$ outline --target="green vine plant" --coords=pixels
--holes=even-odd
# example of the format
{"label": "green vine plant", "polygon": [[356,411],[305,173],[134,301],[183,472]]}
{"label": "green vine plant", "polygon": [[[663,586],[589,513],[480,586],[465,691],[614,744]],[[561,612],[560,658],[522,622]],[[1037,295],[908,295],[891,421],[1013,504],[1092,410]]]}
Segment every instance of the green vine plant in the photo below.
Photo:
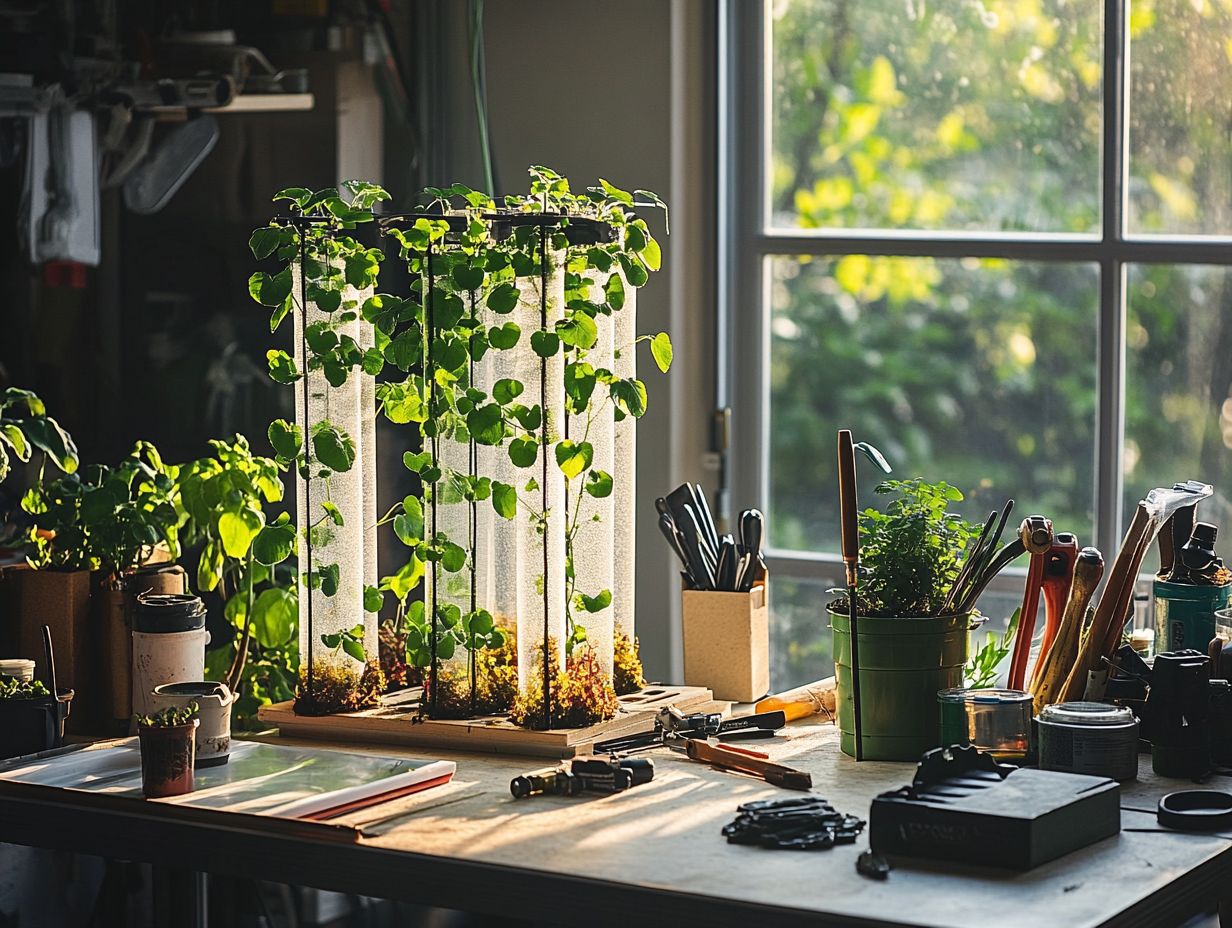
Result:
{"label": "green vine plant", "polygon": [[[379,387],[384,412],[392,421],[418,424],[424,449],[404,455],[404,462],[425,484],[423,501],[410,496],[392,517],[396,534],[412,551],[411,560],[389,585],[399,597],[399,620],[407,623],[408,664],[422,668],[431,664],[434,633],[437,659],[450,659],[458,646],[466,647],[473,692],[477,649],[500,647],[503,638],[490,613],[475,604],[464,614],[455,603],[438,604],[435,624],[418,600],[406,608],[405,597],[434,560],[448,574],[475,567],[467,546],[424,524],[424,509],[438,492],[440,503],[489,500],[498,517],[512,521],[521,506],[542,533],[550,515],[537,507],[538,480],[532,475],[519,487],[448,467],[439,451],[441,439],[504,447],[513,465],[531,471],[544,456],[562,472],[571,506],[566,512],[566,652],[587,640],[581,617],[611,607],[612,590],[579,590],[574,565],[574,542],[580,529],[583,493],[601,499],[613,493],[613,476],[595,466],[589,428],[600,415],[641,417],[647,409],[645,384],[593,365],[586,359],[597,338],[596,318],[622,309],[627,286],[641,286],[661,264],[661,251],[642,218],[633,214],[634,195],[606,183],[575,196],[564,178],[547,168],[533,167],[529,197],[505,197],[500,213],[551,212],[595,219],[612,227],[612,241],[573,248],[563,228],[516,224],[504,241],[493,241],[489,216],[498,209],[490,197],[461,185],[426,189],[430,207],[445,211],[460,231],[452,235],[447,221],[422,217],[405,229],[392,230],[414,281],[409,301],[384,294],[374,297],[385,319],[406,319],[407,327],[389,335],[421,349],[424,374]],[[525,337],[539,359],[562,355],[567,415],[586,417],[581,436],[565,438],[522,381],[503,377],[486,392],[473,382],[473,365],[489,351],[513,350]],[[519,303],[518,279],[539,276],[544,253],[566,253],[564,319],[526,333],[508,317]],[[666,373],[672,361],[672,345],[666,332],[644,337],[659,368]],[[591,298],[599,274],[608,275],[600,303]],[[435,338],[428,345],[425,302],[430,305]],[[638,190],[641,200],[662,206],[658,196]],[[616,353],[635,350],[635,344],[615,346]]]}
{"label": "green vine plant", "polygon": [[[348,298],[347,287],[363,290],[374,286],[384,255],[380,249],[364,246],[352,233],[360,224],[372,222],[374,205],[390,197],[379,185],[350,180],[337,187],[314,191],[299,187],[278,191],[273,201],[289,203],[291,214],[253,232],[248,245],[258,261],[273,258],[284,264],[277,272],[258,271],[249,278],[249,295],[270,310],[270,331],[275,333],[289,313],[298,312],[303,323],[305,372],[284,349],[267,351],[269,374],[276,383],[298,385],[305,374],[319,372],[331,387],[340,388],[357,370],[374,377],[382,372],[387,361],[408,361],[383,328],[372,323],[374,308]],[[333,498],[330,476],[351,471],[356,459],[356,438],[328,416],[330,393],[325,391],[326,417],[306,424],[308,435],[299,424],[276,418],[267,432],[280,469],[295,469],[304,480],[322,479],[325,497],[313,500],[308,526],[302,527],[311,550],[323,549],[345,523],[344,514]],[[312,564],[302,579],[306,588],[331,598],[339,592],[340,566],[336,563]],[[372,613],[380,610],[382,598],[379,588],[365,587],[361,608]],[[295,530],[287,521],[280,526],[279,543],[288,553],[295,548]],[[349,330],[356,321],[369,328],[373,343],[364,346]],[[309,323],[306,304],[312,304],[327,317]],[[295,265],[302,271],[301,288],[295,288]],[[346,653],[362,653],[362,644],[355,643]]]}
{"label": "green vine plant", "polygon": [[[376,283],[384,253],[358,243],[349,233],[389,194],[374,185],[356,181],[320,191],[289,187],[274,198],[291,204],[293,214],[253,233],[250,243],[254,257],[284,262],[281,271],[254,273],[248,285],[253,298],[271,310],[271,331],[276,331],[289,312],[304,310],[291,270],[303,253],[305,299],[335,317],[306,331],[308,371],[319,370],[337,387],[357,368],[376,378],[377,411],[392,423],[412,427],[418,440],[402,461],[424,486],[380,516],[407,549],[406,562],[364,591],[363,610],[378,613],[391,593],[409,665],[422,670],[466,650],[472,694],[476,690],[477,654],[507,645],[499,619],[471,596],[465,610],[455,602],[441,602],[432,616],[418,592],[433,565],[447,588],[457,592],[474,566],[474,518],[465,537],[452,537],[431,522],[432,504],[489,505],[500,519],[513,520],[520,509],[543,531],[550,513],[537,510],[535,468],[545,461],[561,470],[571,505],[566,515],[566,588],[567,652],[586,640],[583,616],[611,607],[612,590],[579,590],[573,565],[583,494],[602,499],[613,492],[614,476],[596,467],[588,427],[600,416],[641,418],[648,402],[645,384],[587,360],[597,338],[596,317],[621,311],[628,287],[641,287],[661,264],[660,247],[634,209],[645,204],[666,208],[650,191],[626,192],[606,182],[575,194],[565,178],[545,167],[532,167],[530,194],[496,201],[461,184],[424,191],[433,214],[415,217],[387,229],[412,277],[403,294],[377,293],[355,307],[344,298],[346,284],[363,289]],[[561,355],[568,415],[585,417],[581,435],[565,438],[524,383],[507,377],[485,388],[474,382],[475,365],[489,352],[505,352],[524,342],[543,360]],[[355,441],[328,420],[309,424],[307,442],[298,424],[276,419],[268,432],[280,466],[324,478],[351,468]],[[519,302],[518,279],[537,277],[545,245],[550,254],[566,254],[564,319],[526,331],[509,317]],[[539,211],[593,219],[611,228],[611,240],[572,247],[563,222],[548,228],[546,244],[537,225],[515,225],[500,241],[493,235],[501,217]],[[444,460],[442,441],[500,448],[528,477],[514,486]],[[644,340],[657,366],[666,373],[673,357],[669,336],[661,332],[613,349],[631,353]],[[270,376],[277,382],[296,385],[304,374],[290,355],[275,348],[268,353]],[[332,596],[337,587],[337,565],[323,565],[306,577],[308,585]],[[311,517],[310,533],[341,524],[341,515],[327,498]],[[358,319],[372,328],[372,347],[366,348],[336,329]],[[601,301],[591,291],[602,274],[606,280]]]}

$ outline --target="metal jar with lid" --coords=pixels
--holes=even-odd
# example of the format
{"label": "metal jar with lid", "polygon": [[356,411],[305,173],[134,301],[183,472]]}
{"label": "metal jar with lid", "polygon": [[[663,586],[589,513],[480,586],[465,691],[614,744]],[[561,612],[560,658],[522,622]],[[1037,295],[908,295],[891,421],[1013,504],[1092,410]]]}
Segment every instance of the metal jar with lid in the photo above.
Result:
{"label": "metal jar with lid", "polygon": [[1135,779],[1138,767],[1138,722],[1129,708],[1094,702],[1067,702],[1044,707],[1037,717],[1039,767],[1043,769],[1101,776],[1119,780]]}

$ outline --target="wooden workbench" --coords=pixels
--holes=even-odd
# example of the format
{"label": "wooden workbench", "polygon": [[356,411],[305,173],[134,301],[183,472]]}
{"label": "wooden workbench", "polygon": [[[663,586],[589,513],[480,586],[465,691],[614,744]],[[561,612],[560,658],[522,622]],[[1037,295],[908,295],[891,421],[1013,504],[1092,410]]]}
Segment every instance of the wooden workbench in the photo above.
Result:
{"label": "wooden workbench", "polygon": [[[929,864],[898,865],[885,883],[858,877],[853,866],[866,841],[825,851],[795,852],[728,846],[718,833],[742,801],[793,795],[752,779],[714,770],[657,749],[655,781],[625,793],[607,797],[510,799],[508,780],[543,763],[500,756],[438,754],[458,762],[457,779],[446,787],[350,816],[356,822],[399,813],[405,816],[371,827],[358,844],[325,844],[225,827],[166,821],[151,804],[148,815],[87,809],[70,799],[36,803],[0,794],[0,841],[160,863],[172,859],[184,867],[568,925],[791,926],[953,926],[959,928],[1126,925],[1161,928],[1209,906],[1232,889],[1232,837],[1161,832],[1152,813],[1159,795],[1186,784],[1152,778],[1145,758],[1143,779],[1123,790],[1122,811],[1122,834],[1025,874]],[[799,722],[787,730],[789,737],[766,746],[773,758],[811,771],[816,790],[842,811],[866,817],[872,795],[908,783],[912,765],[868,762],[858,765],[838,752],[833,725]]]}

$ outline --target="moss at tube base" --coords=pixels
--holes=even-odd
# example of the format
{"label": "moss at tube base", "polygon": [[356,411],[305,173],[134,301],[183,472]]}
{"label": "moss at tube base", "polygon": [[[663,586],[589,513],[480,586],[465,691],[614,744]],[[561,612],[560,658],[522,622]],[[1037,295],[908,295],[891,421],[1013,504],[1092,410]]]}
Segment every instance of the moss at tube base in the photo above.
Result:
{"label": "moss at tube base", "polygon": [[[557,668],[556,642],[549,640],[551,704],[550,728],[580,728],[614,718],[619,708],[619,701],[611,680],[603,671],[592,648],[585,646],[575,648],[562,675]],[[543,666],[541,655],[535,663],[534,682],[514,700],[510,718],[515,724],[537,730],[544,729],[542,670]]]}
{"label": "moss at tube base", "polygon": [[617,694],[623,696],[638,692],[646,686],[643,667],[640,657],[639,643],[636,637],[631,637],[625,632],[618,629],[614,637],[613,685]]}
{"label": "moss at tube base", "polygon": [[357,673],[351,666],[331,661],[316,661],[313,667],[312,687],[308,686],[307,665],[301,665],[294,707],[296,713],[302,715],[325,715],[358,710],[377,706],[386,687],[384,674],[376,661],[369,661],[361,673]]}

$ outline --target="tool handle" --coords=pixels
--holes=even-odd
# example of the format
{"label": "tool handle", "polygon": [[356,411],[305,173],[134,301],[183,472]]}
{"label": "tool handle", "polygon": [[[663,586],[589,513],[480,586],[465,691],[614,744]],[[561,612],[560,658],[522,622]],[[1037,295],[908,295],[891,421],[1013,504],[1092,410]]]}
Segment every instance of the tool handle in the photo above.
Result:
{"label": "tool handle", "polygon": [[1007,685],[1008,689],[1021,689],[1025,682],[1025,673],[1035,626],[1040,590],[1042,582],[1044,555],[1039,553],[1032,553],[1026,581]]}
{"label": "tool handle", "polygon": [[725,719],[718,726],[717,733],[722,733],[747,729],[777,730],[786,724],[786,717],[784,712],[780,710],[763,712],[751,715]]}
{"label": "tool handle", "polygon": [[769,696],[756,703],[755,710],[760,713],[775,710],[782,710],[787,721],[791,721],[822,713],[833,714],[836,706],[835,687],[835,677],[829,678],[802,686],[783,693]]}
{"label": "tool handle", "polygon": [[793,768],[726,750],[699,739],[692,739],[687,742],[686,752],[691,759],[712,764],[719,767],[759,776],[771,784],[794,789],[808,789],[812,786],[810,774]]}
{"label": "tool handle", "polygon": [[1078,549],[1077,539],[1073,534],[1063,533],[1057,535],[1052,547],[1044,556],[1042,591],[1045,603],[1045,627],[1038,660],[1036,666],[1036,674],[1045,655],[1055,639],[1061,622],[1072,584]]}
{"label": "tool handle", "polygon": [[857,501],[857,486],[855,466],[854,446],[851,431],[845,429],[838,432],[838,466],[841,520],[841,553],[850,575],[858,563],[859,549],[859,539]]}

